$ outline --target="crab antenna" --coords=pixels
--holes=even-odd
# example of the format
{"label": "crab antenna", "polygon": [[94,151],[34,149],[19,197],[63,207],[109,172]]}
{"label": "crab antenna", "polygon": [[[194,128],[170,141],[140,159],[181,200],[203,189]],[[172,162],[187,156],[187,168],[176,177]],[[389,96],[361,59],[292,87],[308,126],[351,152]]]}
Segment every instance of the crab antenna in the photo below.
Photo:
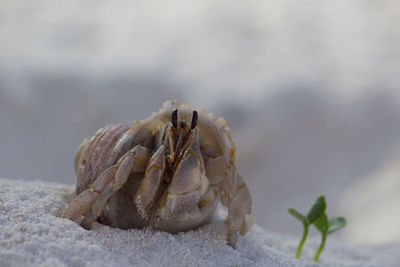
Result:
{"label": "crab antenna", "polygon": [[194,129],[196,127],[198,120],[198,114],[196,110],[194,111],[193,112],[191,124],[191,129]]}
{"label": "crab antenna", "polygon": [[177,109],[174,109],[173,113],[172,111],[171,120],[172,124],[174,128],[177,128],[178,124],[178,113]]}

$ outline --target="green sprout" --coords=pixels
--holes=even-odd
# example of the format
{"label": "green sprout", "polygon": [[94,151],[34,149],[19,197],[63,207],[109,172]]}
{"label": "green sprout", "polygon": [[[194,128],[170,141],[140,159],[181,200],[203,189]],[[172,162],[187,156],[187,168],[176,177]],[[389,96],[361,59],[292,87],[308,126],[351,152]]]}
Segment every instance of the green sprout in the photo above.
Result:
{"label": "green sprout", "polygon": [[318,261],[320,255],[325,245],[327,236],[332,233],[342,228],[346,225],[346,220],[342,217],[336,217],[329,220],[325,212],[326,208],[326,204],[324,194],[318,197],[309,210],[305,216],[293,208],[288,208],[288,212],[303,223],[304,228],[303,235],[300,242],[296,252],[296,258],[300,259],[302,248],[308,235],[309,226],[312,224],[321,234],[322,238],[321,243],[314,257],[314,261]]}
{"label": "green sprout", "polygon": [[345,218],[341,217],[336,217],[329,220],[328,219],[325,213],[319,218],[313,222],[313,224],[321,234],[322,238],[320,245],[314,257],[314,261],[318,261],[320,255],[324,247],[326,240],[327,236],[336,231],[342,228],[346,225],[346,221]]}
{"label": "green sprout", "polygon": [[296,258],[298,258],[299,259],[301,254],[302,248],[308,235],[308,230],[310,225],[316,220],[324,214],[326,207],[324,196],[323,195],[319,197],[318,197],[316,201],[315,201],[307,213],[307,215],[305,216],[293,208],[288,208],[288,212],[303,223],[304,228],[303,235],[297,250],[296,254]]}

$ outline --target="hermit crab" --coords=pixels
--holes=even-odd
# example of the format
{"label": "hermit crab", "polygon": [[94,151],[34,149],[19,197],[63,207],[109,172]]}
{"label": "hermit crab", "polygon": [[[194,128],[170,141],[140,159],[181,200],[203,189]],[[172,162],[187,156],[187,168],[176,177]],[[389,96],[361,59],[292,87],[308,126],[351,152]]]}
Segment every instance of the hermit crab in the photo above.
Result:
{"label": "hermit crab", "polygon": [[222,118],[216,118],[202,109],[195,109],[188,105],[183,105],[177,100],[165,102],[162,108],[147,119],[134,122],[132,126],[122,124],[108,125],[98,130],[92,137],[84,139],[78,148],[73,165],[77,176],[76,196],[60,216],[80,223],[85,228],[90,229],[94,221],[122,229],[139,228],[150,226],[154,229],[175,233],[196,228],[210,221],[220,201],[227,208],[228,214],[225,220],[228,244],[235,247],[239,234],[245,235],[255,221],[251,209],[251,196],[245,181],[237,172],[235,164],[235,148],[226,121]]}

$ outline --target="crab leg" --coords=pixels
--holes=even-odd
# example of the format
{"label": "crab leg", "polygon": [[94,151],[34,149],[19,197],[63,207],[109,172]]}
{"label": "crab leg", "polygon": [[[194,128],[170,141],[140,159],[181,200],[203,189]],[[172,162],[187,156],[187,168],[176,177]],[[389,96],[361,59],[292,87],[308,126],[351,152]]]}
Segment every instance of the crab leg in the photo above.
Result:
{"label": "crab leg", "polygon": [[237,173],[236,168],[233,162],[229,163],[227,162],[226,157],[220,156],[222,157],[212,158],[207,161],[207,176],[210,182],[210,185],[216,185],[221,184],[222,186],[223,193],[221,197],[221,201],[228,209],[228,216],[226,221],[228,228],[228,241],[230,245],[234,245],[238,237],[238,232],[243,235],[246,234],[254,222],[254,218],[251,212],[251,206],[252,202],[249,190],[243,178]]}
{"label": "crab leg", "polygon": [[123,158],[116,164],[103,171],[93,184],[87,189],[77,196],[62,214],[62,217],[70,219],[74,221],[82,215],[86,213],[90,214],[93,207],[98,205],[99,200],[102,200],[108,196],[106,200],[121,187],[126,181],[131,171],[143,171],[144,169],[150,153],[148,149],[137,145],[136,147],[127,152]]}
{"label": "crab leg", "polygon": [[146,169],[145,176],[143,180],[140,185],[138,190],[134,197],[134,201],[136,204],[138,212],[142,218],[146,218],[154,203],[154,199],[156,195],[161,182],[165,167],[165,146],[161,145],[153,155],[150,160]]}
{"label": "crab leg", "polygon": [[228,214],[226,222],[228,228],[227,241],[230,246],[235,247],[240,232],[243,236],[248,231],[254,222],[254,217],[251,213],[251,197],[247,186],[241,176],[237,174],[236,167],[232,161],[227,169],[228,173],[226,178],[222,184],[223,193],[221,197],[221,201],[224,206],[228,207]]}
{"label": "crab leg", "polygon": [[137,146],[127,152],[117,163],[118,168],[116,171],[115,176],[104,188],[92,205],[91,209],[86,213],[84,218],[81,224],[85,229],[90,229],[92,224],[98,217],[102,212],[109,198],[115,194],[118,190],[122,188],[127,181],[131,172],[143,172],[150,157],[150,150],[137,144]]}
{"label": "crab leg", "polygon": [[236,190],[238,195],[239,203],[241,203],[241,206],[243,210],[244,214],[243,220],[239,230],[241,235],[245,235],[249,230],[254,223],[255,222],[255,218],[253,214],[252,213],[252,201],[249,189],[244,180],[242,176],[238,174],[237,177],[237,188]]}
{"label": "crab leg", "polygon": [[239,233],[239,228],[242,222],[243,212],[239,199],[236,192],[237,180],[237,173],[236,168],[233,162],[230,163],[227,168],[227,175],[222,184],[223,189],[223,193],[221,197],[221,202],[224,206],[228,207],[228,215],[226,219],[226,223],[228,228],[227,239],[229,245],[235,248]]}
{"label": "crab leg", "polygon": [[107,185],[114,177],[118,166],[114,165],[105,170],[90,187],[78,195],[70,204],[64,211],[61,216],[63,218],[67,218],[74,221],[89,210],[93,204],[96,200],[98,196],[104,189]]}

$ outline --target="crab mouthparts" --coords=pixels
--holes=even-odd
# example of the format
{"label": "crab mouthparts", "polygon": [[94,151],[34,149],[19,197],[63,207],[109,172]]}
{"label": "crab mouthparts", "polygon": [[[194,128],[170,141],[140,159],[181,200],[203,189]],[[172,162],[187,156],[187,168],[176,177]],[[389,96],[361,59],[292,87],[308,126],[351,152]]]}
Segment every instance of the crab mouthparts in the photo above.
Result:
{"label": "crab mouthparts", "polygon": [[195,133],[191,130],[185,137],[185,130],[182,128],[179,133],[178,139],[177,140],[175,146],[174,145],[174,140],[172,131],[171,130],[171,134],[168,134],[170,150],[170,162],[173,164],[180,160],[180,159],[183,155],[183,154],[189,146],[192,141],[193,141]]}
{"label": "crab mouthparts", "polygon": [[183,146],[183,141],[184,137],[187,127],[185,122],[181,121],[179,123],[178,116],[178,110],[175,108],[171,115],[171,120],[172,128],[176,131],[180,126],[180,129],[177,141],[174,148],[174,131],[172,130],[168,131],[168,135],[170,151],[170,161],[173,165],[182,155],[181,154],[185,151],[189,144],[194,138],[193,130],[196,128],[198,120],[198,115],[197,111],[193,111],[191,123],[189,132],[187,135],[186,141]]}

